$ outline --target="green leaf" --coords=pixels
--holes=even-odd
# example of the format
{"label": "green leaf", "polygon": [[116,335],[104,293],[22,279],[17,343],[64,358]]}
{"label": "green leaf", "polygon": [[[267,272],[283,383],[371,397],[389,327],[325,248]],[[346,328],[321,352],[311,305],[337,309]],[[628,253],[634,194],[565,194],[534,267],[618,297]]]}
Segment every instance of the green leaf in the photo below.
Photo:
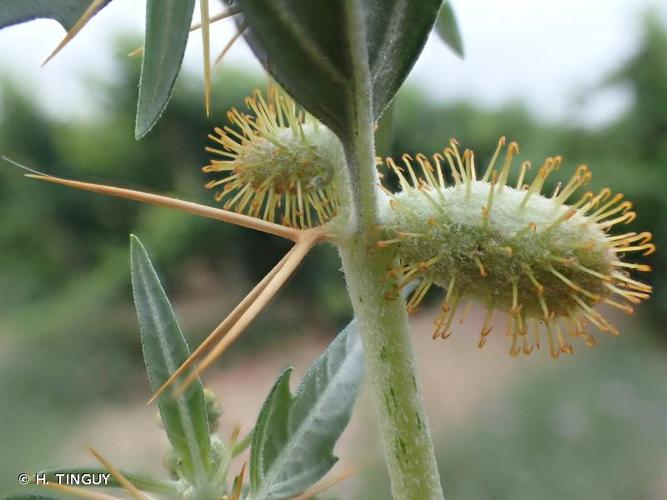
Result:
{"label": "green leaf", "polygon": [[[133,294],[140,327],[144,359],[152,390],[156,391],[189,356],[189,350],[170,304],[145,249],[137,237],[131,235],[131,265]],[[168,437],[177,454],[183,463],[183,469],[190,479],[195,481],[205,478],[210,469],[210,438],[202,385],[198,379],[180,397],[174,398],[168,390],[158,398],[158,407]],[[189,371],[176,381],[182,381]]]}
{"label": "green leaf", "polygon": [[445,0],[442,6],[436,22],[435,29],[438,34],[443,41],[455,54],[461,58],[464,58],[464,46],[457,20],[452,4],[449,0]]}
{"label": "green leaf", "polygon": [[[354,129],[355,112],[354,99],[367,88],[372,88],[373,118],[378,119],[401,85],[418,57],[433,26],[442,0],[238,0],[249,28],[246,38],[259,59],[278,81],[296,100],[333,130],[344,140]],[[363,51],[353,50],[360,38]]]}
{"label": "green leaf", "polygon": [[[131,483],[139,489],[143,491],[168,494],[175,494],[178,490],[175,482],[169,482],[150,478],[137,474],[121,471],[124,477]],[[61,473],[90,474],[110,474],[105,468],[93,467],[64,467],[62,468],[52,469],[41,471],[40,474],[44,474],[46,481],[57,484],[58,480],[56,474]],[[121,486],[113,476],[110,476],[107,483],[103,483],[95,486],[100,487],[120,488]]]}
{"label": "green leaf", "polygon": [[[29,21],[40,18],[48,18],[53,19],[60,23],[66,30],[70,29],[83,14],[86,9],[91,5],[92,0],[0,0],[0,28]],[[105,4],[109,4],[109,0]]]}
{"label": "green leaf", "polygon": [[192,19],[195,0],[148,0],[146,8],[146,28],[144,50],[140,81],[135,131],[135,138],[140,139],[148,133],[159,119],[170,98],[174,84],[182,63]]}
{"label": "green leaf", "polygon": [[363,375],[363,351],[359,334],[355,325],[351,323],[328,347],[307,372],[293,398],[290,392],[289,383],[291,368],[284,371],[278,379],[261,409],[253,435],[250,462],[250,499],[257,500],[287,498],[302,492],[325,475],[338,459],[333,454],[334,445],[348,423]]}

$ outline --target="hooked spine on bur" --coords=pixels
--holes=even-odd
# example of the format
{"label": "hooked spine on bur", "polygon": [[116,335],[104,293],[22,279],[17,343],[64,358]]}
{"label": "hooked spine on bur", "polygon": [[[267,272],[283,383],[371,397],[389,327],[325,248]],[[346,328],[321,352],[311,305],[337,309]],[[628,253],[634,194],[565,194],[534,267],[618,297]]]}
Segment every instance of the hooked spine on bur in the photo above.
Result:
{"label": "hooked spine on bur", "polygon": [[[606,188],[597,193],[587,192],[575,199],[575,192],[590,180],[591,175],[586,165],[580,165],[567,183],[558,185],[550,197],[541,193],[548,176],[561,165],[561,157],[547,158],[531,182],[524,183],[531,163],[522,162],[516,182],[509,185],[512,163],[519,150],[515,141],[507,146],[504,159],[498,170],[499,158],[506,144],[502,137],[485,172],[478,180],[473,152],[467,149],[461,156],[455,139],[441,152],[430,157],[402,155],[402,167],[389,157],[384,162],[398,178],[401,190],[395,194],[383,187],[388,199],[382,214],[383,239],[376,244],[395,251],[395,263],[387,276],[395,281],[396,292],[411,282],[420,281],[407,303],[409,310],[414,311],[434,284],[446,290],[440,313],[435,322],[434,338],[448,338],[457,310],[464,299],[487,304],[478,346],[483,347],[491,330],[494,310],[507,313],[507,335],[512,340],[510,352],[513,356],[540,348],[545,336],[552,356],[574,352],[568,337],[581,337],[588,346],[595,346],[595,339],[586,329],[591,324],[602,332],[617,335],[619,330],[593,307],[601,302],[629,313],[633,311],[632,305],[650,297],[651,287],[630,277],[629,271],[650,271],[649,265],[623,261],[623,254],[640,251],[647,256],[655,250],[650,233],[627,233],[611,237],[607,232],[613,227],[636,219],[631,204]],[[469,309],[469,303],[462,315],[462,321]]]}
{"label": "hooked spine on bur", "polygon": [[229,110],[227,117],[232,126],[216,127],[208,137],[216,146],[206,146],[206,151],[224,159],[213,159],[202,169],[206,173],[218,175],[205,185],[209,189],[216,189],[215,200],[224,203],[223,208],[292,227],[309,228],[323,224],[332,219],[338,212],[340,201],[336,184],[337,173],[341,170],[343,155],[340,144],[336,136],[304,110],[298,108],[294,100],[272,84],[266,100],[258,90],[245,101],[252,114],[243,114],[236,109]]}

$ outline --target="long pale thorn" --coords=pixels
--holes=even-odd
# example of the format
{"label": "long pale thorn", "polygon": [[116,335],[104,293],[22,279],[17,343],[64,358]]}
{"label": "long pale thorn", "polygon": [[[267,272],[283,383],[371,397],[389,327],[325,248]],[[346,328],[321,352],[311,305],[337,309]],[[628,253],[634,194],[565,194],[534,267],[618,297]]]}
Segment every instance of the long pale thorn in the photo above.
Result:
{"label": "long pale thorn", "polygon": [[134,485],[114,466],[109,461],[93,448],[87,445],[88,450],[95,458],[116,480],[122,488],[126,490],[131,497],[136,500],[147,500],[147,497]]}
{"label": "long pale thorn", "polygon": [[[218,21],[226,19],[240,13],[241,12],[239,8],[229,8],[229,9],[214,16],[210,17],[209,21],[209,25],[213,24]],[[139,55],[143,53],[143,47],[137,47],[127,55],[131,57]],[[190,32],[195,31],[202,28],[202,23],[196,23],[190,26]]]}
{"label": "long pale thorn", "polygon": [[34,179],[92,192],[131,200],[152,205],[165,207],[204,217],[231,223],[288,239],[297,242],[305,231],[280,225],[238,213],[160,195],[106,185],[85,182],[66,179],[50,175],[33,169],[0,154],[0,158],[29,173],[24,176]]}
{"label": "long pale thorn", "polygon": [[205,110],[207,118],[210,114],[211,75],[210,52],[210,29],[209,7],[208,0],[200,0],[201,25],[202,31],[203,56],[204,74],[204,88]]}
{"label": "long pale thorn", "polygon": [[63,39],[50,55],[45,60],[42,64],[42,68],[45,65],[67,45],[81,30],[88,22],[105,4],[105,0],[93,0],[89,7],[85,10],[83,14],[67,33]]}
{"label": "long pale thorn", "polygon": [[236,477],[233,484],[233,489],[231,495],[229,496],[229,500],[240,500],[242,493],[243,487],[243,483],[247,462],[244,463],[239,473]]}
{"label": "long pale thorn", "polygon": [[168,387],[204,353],[223,337],[257,298],[276,274],[284,265],[295,247],[292,248],[274,267],[245,297],[234,309],[207,337],[171,375],[168,379],[153,395],[147,403],[150,404],[156,400]]}
{"label": "long pale thorn", "polygon": [[157,206],[174,209],[200,216],[230,223],[278,236],[294,241],[298,240],[302,231],[241,214],[191,202],[175,199],[170,197],[110,186],[64,179],[48,175],[34,174],[26,174],[26,177],[83,190],[136,201]]}
{"label": "long pale thorn", "polygon": [[242,36],[245,31],[247,26],[243,23],[239,28],[237,33],[233,36],[223,48],[221,52],[217,57],[214,64],[219,64],[238,39]]}
{"label": "long pale thorn", "polygon": [[291,275],[301,262],[310,249],[319,241],[321,233],[314,231],[304,232],[304,237],[297,242],[286,261],[276,274],[261,292],[257,298],[216,346],[207,355],[176,389],[174,394],[176,397],[182,394],[197,377],[204,371],[227,349],[271,300]]}
{"label": "long pale thorn", "polygon": [[353,469],[349,469],[332,478],[322,482],[294,498],[293,500],[309,500],[314,498],[324,491],[328,490],[339,483],[345,480],[357,472]]}
{"label": "long pale thorn", "polygon": [[[210,17],[209,22],[211,24],[228,18],[240,13],[242,11],[237,7],[235,8],[231,7],[225,11],[218,14]],[[202,23],[195,23],[190,27],[190,31],[194,31],[202,27]]]}

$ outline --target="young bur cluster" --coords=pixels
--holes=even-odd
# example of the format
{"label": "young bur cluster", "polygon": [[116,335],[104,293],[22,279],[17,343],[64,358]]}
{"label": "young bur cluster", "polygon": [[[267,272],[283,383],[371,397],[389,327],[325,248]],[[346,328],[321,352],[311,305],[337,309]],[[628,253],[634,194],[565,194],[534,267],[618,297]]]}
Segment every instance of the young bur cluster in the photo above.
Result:
{"label": "young bur cluster", "polygon": [[[486,171],[478,176],[473,151],[460,152],[457,140],[432,157],[403,155],[400,164],[388,157],[384,162],[399,180],[400,190],[395,193],[383,187],[386,202],[381,212],[382,239],[377,246],[393,251],[396,259],[386,278],[396,283],[386,299],[398,299],[400,289],[417,280],[418,285],[406,304],[412,313],[433,285],[445,289],[445,295],[432,338],[449,338],[455,316],[466,300],[461,317],[462,322],[474,300],[487,306],[478,344],[483,347],[491,330],[495,310],[507,315],[506,335],[511,339],[510,355],[529,354],[546,344],[553,357],[573,352],[572,338],[580,338],[589,347],[597,342],[588,329],[592,326],[606,334],[617,335],[620,331],[595,307],[602,303],[632,314],[634,305],[648,298],[652,288],[630,276],[631,271],[650,271],[647,265],[624,260],[633,253],[649,254],[656,249],[648,232],[611,235],[612,228],[635,220],[632,204],[606,188],[598,192],[576,193],[592,178],[588,166],[579,165],[567,183],[559,184],[550,196],[543,192],[548,177],[562,164],[562,157],[548,157],[530,180],[531,162],[523,161],[515,177],[511,169],[519,150],[517,143],[501,138]],[[204,172],[225,174],[207,184],[207,188],[217,188],[216,200],[225,202],[223,207],[291,227],[312,228],[335,219],[342,212],[337,174],[343,160],[339,145],[316,119],[297,109],[290,97],[273,88],[267,102],[258,91],[246,103],[255,116],[246,116],[233,109],[228,116],[238,131],[226,126],[208,137],[223,147],[206,149],[226,159],[213,159]]]}
{"label": "young bur cluster", "polygon": [[[433,285],[445,288],[445,297],[435,324],[434,339],[450,337],[453,320],[463,301],[477,301],[487,306],[478,346],[483,347],[492,328],[491,322],[494,311],[503,311],[507,316],[506,335],[511,338],[511,355],[528,354],[541,347],[545,338],[552,357],[573,352],[571,338],[581,338],[587,346],[595,346],[595,339],[587,329],[591,324],[604,333],[617,335],[619,330],[594,307],[598,304],[606,304],[631,314],[634,305],[649,297],[651,287],[631,277],[628,271],[650,271],[649,266],[624,260],[625,256],[635,253],[647,255],[655,251],[650,232],[610,235],[611,228],[635,220],[632,204],[608,189],[575,195],[578,189],[589,181],[591,174],[585,165],[579,166],[569,181],[547,196],[542,192],[546,179],[561,163],[561,157],[547,158],[531,182],[526,179],[531,163],[523,161],[516,179],[510,180],[511,167],[519,146],[513,142],[506,147],[502,137],[492,159],[482,178],[477,177],[473,151],[467,150],[461,155],[456,141],[431,158],[420,154],[413,158],[404,154],[401,167],[390,157],[385,162],[400,180],[401,192],[387,192],[387,201],[382,221],[385,238],[377,244],[395,250],[396,264],[388,273],[397,283],[397,290],[416,280],[420,282],[408,302],[408,308],[413,311]],[[504,148],[504,161],[497,170],[496,165]],[[469,305],[462,311],[465,318]]]}
{"label": "young bur cluster", "polygon": [[[648,255],[656,251],[649,232],[611,234],[613,229],[636,219],[630,202],[607,189],[577,193],[592,178],[587,166],[579,165],[570,179],[548,195],[543,192],[547,178],[562,164],[562,157],[548,157],[532,177],[530,162],[522,162],[516,174],[511,173],[519,145],[501,138],[485,172],[478,175],[473,151],[461,152],[455,139],[444,150],[429,157],[402,155],[400,164],[390,157],[382,161],[398,179],[400,191],[379,190],[381,239],[375,243],[390,255],[392,264],[379,288],[390,286],[386,300],[398,299],[400,290],[414,282],[419,283],[406,304],[412,313],[434,285],[446,291],[432,338],[449,338],[458,310],[462,322],[473,301],[486,306],[478,344],[483,347],[492,329],[494,311],[506,314],[506,334],[511,340],[510,355],[529,354],[545,345],[553,357],[573,352],[573,339],[581,339],[588,347],[596,344],[591,328],[616,336],[620,331],[595,307],[604,304],[632,314],[634,306],[649,297],[653,289],[630,274],[651,271],[648,265],[633,261],[633,255]],[[274,85],[266,100],[258,90],[246,100],[251,116],[232,109],[227,116],[233,126],[218,128],[208,138],[217,144],[205,149],[216,156],[202,170],[216,177],[206,185],[223,205],[223,210],[136,191],[62,179],[34,172],[27,175],[49,182],[168,207],[268,232],[294,241],[296,245],[233,313],[214,330],[200,352],[219,342],[202,363],[203,370],[234,341],[294,271],[311,247],[325,239],[344,247],[350,207],[343,195],[348,189],[341,142],[316,119],[297,107],[292,99]]]}

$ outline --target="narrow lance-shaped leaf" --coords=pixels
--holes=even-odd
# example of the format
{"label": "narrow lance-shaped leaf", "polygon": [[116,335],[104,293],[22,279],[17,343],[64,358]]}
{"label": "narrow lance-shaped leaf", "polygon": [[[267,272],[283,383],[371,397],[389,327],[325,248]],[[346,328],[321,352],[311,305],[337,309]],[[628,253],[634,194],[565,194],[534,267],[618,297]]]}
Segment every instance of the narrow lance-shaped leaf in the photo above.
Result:
{"label": "narrow lance-shaped leaf", "polygon": [[[358,86],[361,61],[367,57],[371,82],[365,82],[372,90],[374,119],[378,119],[406,77],[420,53],[434,23],[442,0],[238,0],[249,28],[246,38],[260,61],[298,102],[332,129],[344,140],[353,129],[355,94],[364,90]],[[351,50],[351,39],[365,34],[367,52],[363,55]]]}
{"label": "narrow lance-shaped leaf", "polygon": [[445,0],[438,16],[435,27],[436,31],[445,44],[457,55],[462,58],[464,57],[464,47],[462,38],[454,9],[450,1],[449,0]]}
{"label": "narrow lance-shaped leaf", "polygon": [[293,398],[289,388],[290,368],[281,374],[262,407],[253,435],[250,463],[250,500],[289,498],[305,490],[325,475],[338,459],[333,454],[334,445],[348,423],[363,375],[363,352],[360,337],[353,322],[334,340],[308,371]]}
{"label": "narrow lance-shaped leaf", "polygon": [[[60,23],[65,29],[69,30],[83,14],[90,5],[92,0],[0,0],[0,28],[29,21],[40,18],[46,18],[53,19]],[[109,4],[109,0],[105,4]]]}
{"label": "narrow lance-shaped leaf", "polygon": [[146,30],[136,118],[135,138],[139,139],[149,132],[158,120],[169,101],[176,78],[180,70],[186,46],[195,4],[195,0],[148,0],[146,8]]}
{"label": "narrow lance-shaped leaf", "polygon": [[[189,351],[173,311],[145,249],[137,237],[131,236],[131,262],[133,295],[139,321],[144,358],[152,391],[156,391],[189,356]],[[184,464],[184,469],[191,479],[197,481],[206,477],[210,467],[210,438],[202,385],[198,378],[183,394],[175,398],[168,392],[162,395],[158,400],[159,411],[169,440]],[[183,376],[189,375],[187,370]]]}

